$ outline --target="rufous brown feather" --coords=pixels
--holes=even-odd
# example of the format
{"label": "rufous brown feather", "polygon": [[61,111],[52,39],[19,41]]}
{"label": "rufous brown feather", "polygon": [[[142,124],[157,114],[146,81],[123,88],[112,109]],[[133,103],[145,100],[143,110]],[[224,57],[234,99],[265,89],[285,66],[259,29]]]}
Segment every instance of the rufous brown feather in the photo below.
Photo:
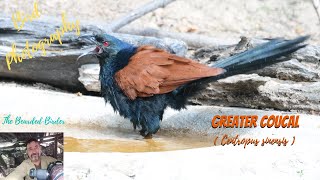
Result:
{"label": "rufous brown feather", "polygon": [[220,68],[215,68],[204,65],[196,61],[171,54],[161,49],[151,46],[142,46],[137,49],[136,54],[130,58],[128,65],[126,66],[115,74],[115,80],[118,85],[126,95],[132,100],[136,99],[138,97],[148,97],[157,94],[162,94],[170,92],[174,90],[178,87],[189,82],[206,77],[215,76],[224,72],[224,70]]}

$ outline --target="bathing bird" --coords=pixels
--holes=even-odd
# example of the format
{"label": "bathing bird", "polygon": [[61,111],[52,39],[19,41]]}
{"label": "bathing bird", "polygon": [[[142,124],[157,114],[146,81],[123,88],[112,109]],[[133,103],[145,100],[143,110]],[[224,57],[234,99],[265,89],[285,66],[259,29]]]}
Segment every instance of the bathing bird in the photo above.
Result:
{"label": "bathing bird", "polygon": [[96,45],[94,50],[81,55],[78,59],[88,55],[99,60],[100,70],[99,77],[101,84],[101,94],[105,101],[110,103],[114,110],[124,117],[130,120],[133,125],[134,129],[139,128],[140,134],[146,138],[150,138],[159,130],[165,109],[168,107],[178,110],[185,108],[188,99],[196,94],[209,83],[233,75],[247,73],[251,70],[262,68],[269,65],[283,61],[288,59],[284,57],[307,45],[303,43],[309,36],[302,36],[292,40],[286,40],[281,38],[272,40],[241,53],[219,60],[210,66],[202,64],[194,60],[172,54],[162,49],[157,48],[151,45],[135,46],[108,34],[101,34],[97,35],[85,35],[80,37],[80,39]]}

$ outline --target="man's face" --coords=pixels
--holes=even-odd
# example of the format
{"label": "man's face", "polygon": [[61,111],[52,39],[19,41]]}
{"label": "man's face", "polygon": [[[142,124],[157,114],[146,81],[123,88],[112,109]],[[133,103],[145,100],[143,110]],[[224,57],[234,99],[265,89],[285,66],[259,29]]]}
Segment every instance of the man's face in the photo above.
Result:
{"label": "man's face", "polygon": [[34,162],[40,160],[41,148],[38,142],[35,142],[33,141],[27,145],[27,153],[32,162]]}

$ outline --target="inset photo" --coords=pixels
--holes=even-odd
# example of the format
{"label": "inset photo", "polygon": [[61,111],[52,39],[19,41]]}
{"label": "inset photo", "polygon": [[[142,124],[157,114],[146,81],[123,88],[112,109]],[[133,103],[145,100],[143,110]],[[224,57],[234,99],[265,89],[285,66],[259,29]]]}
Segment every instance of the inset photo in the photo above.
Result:
{"label": "inset photo", "polygon": [[0,133],[0,179],[9,180],[32,180],[30,179],[45,180],[50,179],[61,180],[64,178],[63,169],[63,156],[64,152],[63,141],[63,133],[53,132],[48,133],[44,132],[40,133],[38,132],[36,133]]}

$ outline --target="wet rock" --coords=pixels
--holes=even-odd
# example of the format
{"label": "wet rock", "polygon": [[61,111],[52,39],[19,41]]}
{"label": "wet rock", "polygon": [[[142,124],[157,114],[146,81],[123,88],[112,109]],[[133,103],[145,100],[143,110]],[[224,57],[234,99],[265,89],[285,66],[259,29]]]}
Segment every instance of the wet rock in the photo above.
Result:
{"label": "wet rock", "polygon": [[100,67],[98,64],[85,64],[87,65],[82,65],[79,69],[79,76],[78,80],[83,84],[88,91],[91,91],[100,92],[101,86],[99,79],[99,75]]}

